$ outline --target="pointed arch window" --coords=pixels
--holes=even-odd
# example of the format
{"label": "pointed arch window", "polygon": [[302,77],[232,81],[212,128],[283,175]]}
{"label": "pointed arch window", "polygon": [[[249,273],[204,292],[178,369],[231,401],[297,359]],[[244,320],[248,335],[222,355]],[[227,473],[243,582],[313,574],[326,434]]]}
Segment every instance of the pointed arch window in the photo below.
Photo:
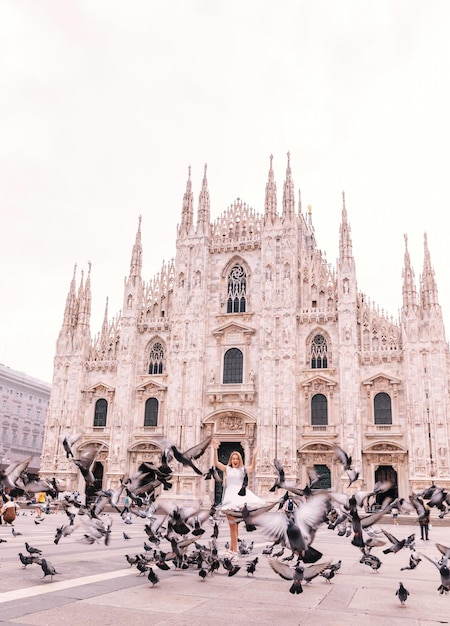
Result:
{"label": "pointed arch window", "polygon": [[231,348],[225,353],[224,358],[223,380],[223,384],[243,383],[243,354],[238,348]]}
{"label": "pointed arch window", "polygon": [[154,375],[163,374],[164,358],[164,352],[162,344],[159,342],[155,342],[152,346],[150,351],[149,360],[149,368],[148,373]]}
{"label": "pointed arch window", "polygon": [[106,427],[107,416],[108,404],[107,399],[101,398],[97,400],[95,405],[94,420],[93,427]]}
{"label": "pointed arch window", "polygon": [[247,279],[245,269],[240,265],[236,264],[231,270],[228,276],[227,297],[227,313],[241,313],[246,311],[246,295]]}
{"label": "pointed arch window", "polygon": [[322,394],[317,394],[312,397],[311,402],[311,426],[328,426],[328,402],[326,396]]}
{"label": "pointed arch window", "polygon": [[159,401],[155,398],[148,398],[145,404],[144,427],[156,427],[158,423]]}
{"label": "pointed arch window", "polygon": [[383,392],[375,395],[374,400],[374,421],[375,425],[392,425],[392,410],[391,399],[389,394]]}
{"label": "pointed arch window", "polygon": [[311,368],[315,369],[328,368],[328,351],[327,342],[325,338],[321,334],[317,334],[313,339],[311,345]]}

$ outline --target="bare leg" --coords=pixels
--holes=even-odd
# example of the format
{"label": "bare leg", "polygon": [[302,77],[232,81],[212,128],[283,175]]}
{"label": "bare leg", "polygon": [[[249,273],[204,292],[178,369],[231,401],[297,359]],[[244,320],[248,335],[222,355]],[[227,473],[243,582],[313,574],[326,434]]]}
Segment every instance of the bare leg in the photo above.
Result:
{"label": "bare leg", "polygon": [[239,551],[238,550],[238,524],[230,520],[234,519],[232,518],[228,518],[229,519],[230,537],[230,551],[235,552]]}

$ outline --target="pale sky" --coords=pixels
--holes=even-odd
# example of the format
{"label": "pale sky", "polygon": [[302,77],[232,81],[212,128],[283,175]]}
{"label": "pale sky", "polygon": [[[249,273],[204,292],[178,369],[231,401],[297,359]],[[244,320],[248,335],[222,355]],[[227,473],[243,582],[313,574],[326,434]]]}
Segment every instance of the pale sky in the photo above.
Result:
{"label": "pale sky", "polygon": [[301,189],[303,212],[311,203],[318,245],[334,265],[337,258],[343,189],[351,228],[359,289],[397,319],[402,302],[403,234],[407,233],[417,287],[423,266],[423,234],[427,234],[448,336],[450,332],[450,290],[447,279],[450,143],[450,3],[446,0],[307,0],[136,0],[62,1],[3,0],[0,6],[0,208],[2,236],[0,250],[0,363],[51,383],[56,340],[62,324],[65,301],[75,263],[78,277],[92,262],[92,337],[100,330],[107,296],[110,319],[122,308],[123,288],[139,219],[142,214],[143,279],[149,281],[165,261],[173,257],[189,165],[197,208],[204,166],[207,162],[212,220],[219,216],[238,196],[262,214],[270,157],[272,153],[280,206],[288,150],[296,189]]}

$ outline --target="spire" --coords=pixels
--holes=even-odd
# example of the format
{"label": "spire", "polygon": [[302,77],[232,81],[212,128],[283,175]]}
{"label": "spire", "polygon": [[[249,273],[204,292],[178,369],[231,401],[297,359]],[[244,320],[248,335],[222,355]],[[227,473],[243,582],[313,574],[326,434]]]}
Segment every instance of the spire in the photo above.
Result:
{"label": "spire", "polygon": [[91,262],[88,262],[88,272],[85,286],[83,295],[83,299],[80,303],[80,316],[82,315],[83,319],[83,323],[89,324],[90,320],[91,308],[91,297],[92,299],[91,290],[91,281],[90,277],[91,271]]}
{"label": "spire", "polygon": [[420,283],[420,301],[423,309],[428,309],[434,305],[438,305],[438,296],[434,273],[431,263],[431,259],[428,247],[426,232],[424,235],[424,259],[423,272]]}
{"label": "spire", "polygon": [[100,345],[102,346],[106,345],[109,337],[108,311],[108,305],[109,301],[107,296],[106,301],[105,310],[100,339]]}
{"label": "spire", "polygon": [[266,185],[265,196],[265,206],[264,223],[271,222],[269,223],[274,224],[277,213],[277,189],[276,184],[274,178],[274,173],[272,164],[273,160],[273,155],[270,155],[270,166],[269,170],[268,181]]}
{"label": "spire", "polygon": [[78,305],[80,308],[80,304],[84,298],[84,270],[81,270],[81,275],[80,284],[78,290]]}
{"label": "spire", "polygon": [[302,214],[302,205],[301,194],[301,190],[299,187],[298,206],[298,215],[301,216]]}
{"label": "spire", "polygon": [[292,179],[290,163],[290,151],[287,154],[287,162],[286,177],[283,188],[283,201],[282,214],[283,220],[292,220],[294,216],[295,208],[295,199],[294,184]]}
{"label": "spire", "polygon": [[415,275],[411,265],[410,255],[408,248],[408,237],[406,233],[404,236],[405,243],[404,266],[402,273],[403,283],[402,291],[403,297],[403,306],[407,309],[417,307],[417,294],[415,282]]}
{"label": "spire", "polygon": [[345,198],[345,193],[343,190],[342,194],[343,202],[342,215],[340,229],[340,260],[349,259],[353,257],[352,252],[352,248],[351,231],[350,226],[348,222],[348,218],[346,209]]}
{"label": "spire", "polygon": [[77,266],[75,263],[74,267],[72,279],[70,285],[68,294],[66,298],[66,302],[65,306],[63,326],[69,327],[73,328],[76,324],[78,315],[78,305],[76,293],[76,274]]}
{"label": "spire", "polygon": [[141,225],[142,217],[140,214],[138,224],[138,229],[136,235],[135,242],[132,251],[130,266],[130,278],[141,277],[142,261],[142,256],[141,233]]}
{"label": "spire", "polygon": [[204,170],[204,175],[202,183],[202,187],[199,198],[199,205],[197,219],[197,232],[202,232],[203,234],[207,234],[209,229],[210,219],[210,200],[208,188],[207,183],[207,166],[205,163]]}
{"label": "spire", "polygon": [[84,271],[81,272],[81,280],[78,292],[78,321],[77,319],[78,326],[83,325],[88,325],[90,320],[91,295],[90,290],[90,276],[91,264],[89,261],[88,267],[89,265],[88,273],[86,281],[86,285],[84,285]]}
{"label": "spire", "polygon": [[193,224],[194,200],[192,191],[191,172],[191,167],[189,164],[188,171],[188,179],[186,185],[186,190],[183,197],[182,216],[181,223],[180,234],[187,234]]}

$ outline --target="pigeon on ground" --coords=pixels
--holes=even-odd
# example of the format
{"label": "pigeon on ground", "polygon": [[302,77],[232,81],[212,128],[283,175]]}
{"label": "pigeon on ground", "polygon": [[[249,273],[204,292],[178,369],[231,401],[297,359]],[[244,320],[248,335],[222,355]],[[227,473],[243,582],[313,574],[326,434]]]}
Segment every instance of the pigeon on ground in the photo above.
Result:
{"label": "pigeon on ground", "polygon": [[131,567],[137,563],[138,559],[138,555],[137,555],[134,557],[131,556],[127,554],[126,553],[125,557],[130,565],[130,567]]}
{"label": "pigeon on ground", "polygon": [[156,585],[159,581],[159,578],[152,568],[150,566],[147,578],[152,584],[152,586]]}
{"label": "pigeon on ground", "polygon": [[23,566],[24,569],[28,565],[30,565],[34,563],[39,563],[40,560],[39,557],[34,556],[30,555],[24,555],[21,551],[18,555]]}
{"label": "pigeon on ground", "polygon": [[239,565],[235,565],[229,558],[226,557],[221,560],[222,566],[223,564],[224,569],[226,569],[228,573],[228,577],[234,576],[241,568]]}
{"label": "pigeon on ground", "polygon": [[45,575],[40,578],[45,578],[46,576],[50,576],[51,581],[53,580],[53,576],[57,574],[59,574],[58,573],[54,567],[50,562],[45,559],[41,559],[41,567],[44,574]]}
{"label": "pigeon on ground", "polygon": [[405,604],[408,596],[410,595],[408,590],[404,587],[402,582],[399,582],[399,587],[395,593],[398,597],[402,607],[403,607],[407,606]]}
{"label": "pigeon on ground", "polygon": [[253,575],[256,569],[256,566],[259,560],[258,557],[254,557],[256,558],[248,562],[247,565],[247,575],[250,574],[252,574]]}
{"label": "pigeon on ground", "polygon": [[330,583],[332,578],[335,576],[335,570],[330,567],[326,570],[322,572],[321,573],[320,575],[325,578],[328,583]]}
{"label": "pigeon on ground", "polygon": [[39,549],[32,546],[26,542],[25,543],[25,547],[29,554],[33,555],[34,554],[42,555],[42,550]]}

